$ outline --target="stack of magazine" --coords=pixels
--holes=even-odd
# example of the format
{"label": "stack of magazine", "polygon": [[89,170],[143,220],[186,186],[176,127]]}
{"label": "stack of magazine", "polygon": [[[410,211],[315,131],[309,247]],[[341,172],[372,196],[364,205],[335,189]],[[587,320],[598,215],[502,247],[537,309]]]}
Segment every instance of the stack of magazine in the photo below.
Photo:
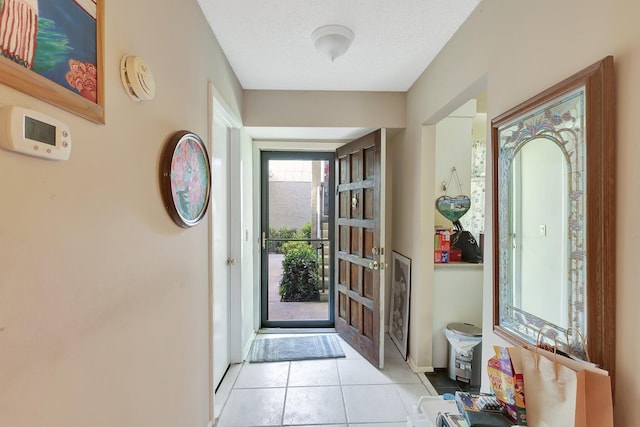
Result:
{"label": "stack of magazine", "polygon": [[442,412],[437,415],[436,421],[436,427],[470,427],[464,415],[451,413],[447,412],[443,413]]}
{"label": "stack of magazine", "polygon": [[504,413],[503,407],[495,397],[490,395],[475,394],[458,391],[455,395],[455,401],[460,413],[443,412],[439,413],[436,419],[436,427],[511,427],[513,423]]}

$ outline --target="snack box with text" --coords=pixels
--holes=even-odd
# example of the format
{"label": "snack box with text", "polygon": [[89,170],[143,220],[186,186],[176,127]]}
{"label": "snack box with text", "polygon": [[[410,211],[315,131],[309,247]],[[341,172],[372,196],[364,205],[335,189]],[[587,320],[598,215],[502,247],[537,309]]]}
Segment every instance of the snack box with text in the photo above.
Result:
{"label": "snack box with text", "polygon": [[434,245],[434,250],[439,251],[450,251],[450,240],[451,230],[443,228],[435,228]]}
{"label": "snack box with text", "polygon": [[434,263],[438,264],[445,263],[449,263],[449,252],[447,251],[440,251],[436,250],[438,251],[434,251]]}
{"label": "snack box with text", "polygon": [[449,250],[450,252],[450,235],[451,231],[447,228],[442,228],[436,227],[435,231],[434,240],[434,263],[438,264],[445,263],[449,263],[450,257]]}
{"label": "snack box with text", "polygon": [[526,418],[524,388],[524,383],[523,376],[520,369],[515,370],[514,365],[519,366],[519,352],[510,352],[507,347],[494,346],[495,355],[489,359],[487,369],[491,391],[504,406],[508,416],[518,425],[526,425]]}

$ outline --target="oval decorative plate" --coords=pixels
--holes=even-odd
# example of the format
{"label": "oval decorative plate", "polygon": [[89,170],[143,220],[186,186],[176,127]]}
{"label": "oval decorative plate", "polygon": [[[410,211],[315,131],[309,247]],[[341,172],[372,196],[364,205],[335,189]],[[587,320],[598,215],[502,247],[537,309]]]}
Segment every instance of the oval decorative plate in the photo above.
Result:
{"label": "oval decorative plate", "polygon": [[204,144],[200,137],[188,131],[179,131],[174,134],[165,147],[161,161],[161,189],[165,206],[172,219],[181,227],[185,228],[193,226],[200,222],[206,213],[209,202],[211,182],[209,158]]}
{"label": "oval decorative plate", "polygon": [[470,208],[471,202],[469,196],[460,195],[455,197],[445,196],[439,197],[436,201],[436,209],[446,218],[453,222],[458,221],[463,215],[467,213]]}

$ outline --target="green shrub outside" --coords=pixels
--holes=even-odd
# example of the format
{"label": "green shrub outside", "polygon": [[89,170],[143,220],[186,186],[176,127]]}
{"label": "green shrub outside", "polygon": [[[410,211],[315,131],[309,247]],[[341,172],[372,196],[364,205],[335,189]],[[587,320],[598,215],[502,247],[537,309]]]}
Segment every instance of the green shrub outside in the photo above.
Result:
{"label": "green shrub outside", "polygon": [[283,274],[280,284],[279,291],[282,301],[319,301],[319,284],[318,263],[316,250],[311,247],[307,242],[286,242],[285,257],[283,261]]}
{"label": "green shrub outside", "polygon": [[[289,242],[283,242],[281,249],[282,254],[284,254],[286,258],[289,253],[293,250],[300,249],[312,248],[312,247],[308,242],[302,241],[291,241]],[[314,249],[314,253],[316,252]]]}
{"label": "green shrub outside", "polygon": [[300,238],[306,238],[310,239],[311,237],[311,222],[307,222],[301,227],[299,235]]}
{"label": "green shrub outside", "polygon": [[[284,227],[280,228],[270,227],[269,232],[269,237],[272,239],[311,239],[311,222],[307,222],[301,227],[299,233],[296,227]],[[274,253],[283,253],[283,245],[292,242],[271,242],[269,249],[269,252]]]}
{"label": "green shrub outside", "polygon": [[[284,254],[283,264],[283,275],[280,283],[279,292],[283,301],[319,301],[319,286],[318,257],[317,251],[306,241],[290,241],[288,242],[272,242],[269,251]],[[301,227],[299,232],[296,228],[289,227],[275,228],[270,226],[269,237],[273,239],[311,239],[311,222],[308,222]]]}
{"label": "green shrub outside", "polygon": [[[270,227],[269,232],[269,237],[272,239],[286,239],[297,238],[298,234],[297,228],[284,227],[280,228]],[[284,242],[271,242],[269,252],[282,253],[282,247]]]}

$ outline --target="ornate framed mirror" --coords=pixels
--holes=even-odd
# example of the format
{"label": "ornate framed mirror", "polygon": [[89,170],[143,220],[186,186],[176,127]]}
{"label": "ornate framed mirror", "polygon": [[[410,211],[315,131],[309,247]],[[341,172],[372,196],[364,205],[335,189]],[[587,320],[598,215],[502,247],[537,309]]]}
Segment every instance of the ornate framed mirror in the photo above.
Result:
{"label": "ornate framed mirror", "polygon": [[591,361],[608,370],[613,378],[615,355],[615,152],[613,58],[609,56],[508,111],[492,120],[493,171],[494,333],[517,345],[535,344],[539,333],[553,345],[555,335],[561,349],[585,359],[579,335],[584,335]]}

